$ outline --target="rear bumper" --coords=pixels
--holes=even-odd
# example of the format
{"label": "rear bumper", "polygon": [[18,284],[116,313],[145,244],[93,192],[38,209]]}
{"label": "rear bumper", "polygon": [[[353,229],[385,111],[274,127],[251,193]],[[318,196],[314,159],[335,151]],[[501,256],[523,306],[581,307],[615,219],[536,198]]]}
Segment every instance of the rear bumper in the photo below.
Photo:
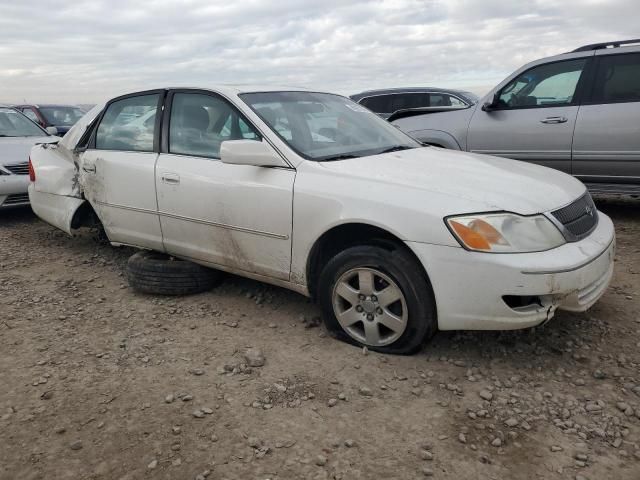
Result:
{"label": "rear bumper", "polygon": [[[526,328],[537,325],[551,318],[556,310],[583,311],[592,306],[605,292],[613,275],[613,263],[615,251],[615,234],[612,222],[606,215],[600,213],[599,224],[588,237],[578,242],[570,243],[549,251],[524,254],[491,254],[467,251],[461,248],[413,243],[408,244],[422,262],[431,279],[437,303],[439,329],[444,330],[470,329],[481,330],[494,330]],[[516,305],[508,299],[523,299],[522,304]]]}
{"label": "rear bumper", "polygon": [[29,204],[28,196],[26,196],[29,183],[29,175],[0,175],[0,209],[15,207]]}
{"label": "rear bumper", "polygon": [[75,213],[85,201],[81,198],[52,194],[36,191],[32,183],[28,189],[32,208],[36,215],[46,222],[64,231],[72,236],[72,230],[71,226]]}

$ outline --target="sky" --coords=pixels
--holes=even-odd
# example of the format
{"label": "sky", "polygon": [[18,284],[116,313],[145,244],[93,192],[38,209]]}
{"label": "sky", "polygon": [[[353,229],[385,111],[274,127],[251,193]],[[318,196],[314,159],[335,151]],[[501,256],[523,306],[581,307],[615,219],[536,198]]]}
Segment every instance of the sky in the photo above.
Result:
{"label": "sky", "polygon": [[208,86],[223,83],[286,85],[350,94],[373,88],[424,86],[467,89],[481,95],[520,66],[535,59],[565,52],[589,43],[640,37],[640,0],[399,0],[377,1],[326,0],[303,1],[283,0],[140,0],[136,1],[108,0],[0,0],[0,102],[34,102],[95,103],[126,92],[165,86]]}

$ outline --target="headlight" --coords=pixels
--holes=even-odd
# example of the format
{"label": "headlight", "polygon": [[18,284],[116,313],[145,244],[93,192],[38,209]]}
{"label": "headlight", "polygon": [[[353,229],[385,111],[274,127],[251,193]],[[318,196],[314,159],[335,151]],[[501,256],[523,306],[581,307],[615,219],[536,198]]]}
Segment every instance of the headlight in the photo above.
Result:
{"label": "headlight", "polygon": [[562,245],[567,242],[561,233],[548,218],[542,215],[528,216],[522,216],[510,213],[496,213],[492,214],[472,214],[452,217],[448,217],[446,221],[451,231],[464,248],[475,251],[499,253],[522,253],[548,250]]}

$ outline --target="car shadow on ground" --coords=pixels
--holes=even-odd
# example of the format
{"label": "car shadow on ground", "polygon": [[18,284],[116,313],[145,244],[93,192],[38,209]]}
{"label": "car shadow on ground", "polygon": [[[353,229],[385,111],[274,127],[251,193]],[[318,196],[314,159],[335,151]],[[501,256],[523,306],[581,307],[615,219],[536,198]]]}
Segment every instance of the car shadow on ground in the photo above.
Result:
{"label": "car shadow on ground", "polygon": [[618,196],[594,196],[594,200],[598,209],[611,217],[614,222],[640,221],[640,197]]}
{"label": "car shadow on ground", "polygon": [[36,216],[29,205],[24,207],[20,207],[12,208],[4,210],[0,209],[0,228],[3,226],[15,225],[31,223],[38,218]]}

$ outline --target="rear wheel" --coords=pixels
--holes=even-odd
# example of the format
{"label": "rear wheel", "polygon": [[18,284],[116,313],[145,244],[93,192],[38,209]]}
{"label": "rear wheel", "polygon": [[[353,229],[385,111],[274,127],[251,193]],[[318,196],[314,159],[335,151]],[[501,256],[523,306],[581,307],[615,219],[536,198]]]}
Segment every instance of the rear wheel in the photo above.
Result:
{"label": "rear wheel", "polygon": [[321,273],[318,288],[318,298],[327,328],[339,338],[380,352],[406,354],[414,352],[437,331],[435,301],[430,284],[414,257],[403,249],[389,250],[374,246],[356,246],[344,250],[329,261]]}
{"label": "rear wheel", "polygon": [[144,293],[166,295],[184,295],[198,293],[212,289],[220,280],[223,275],[219,272],[188,261],[180,260],[173,257],[156,252],[148,251],[142,251],[130,256],[127,265],[127,275],[129,283],[134,289]]}

